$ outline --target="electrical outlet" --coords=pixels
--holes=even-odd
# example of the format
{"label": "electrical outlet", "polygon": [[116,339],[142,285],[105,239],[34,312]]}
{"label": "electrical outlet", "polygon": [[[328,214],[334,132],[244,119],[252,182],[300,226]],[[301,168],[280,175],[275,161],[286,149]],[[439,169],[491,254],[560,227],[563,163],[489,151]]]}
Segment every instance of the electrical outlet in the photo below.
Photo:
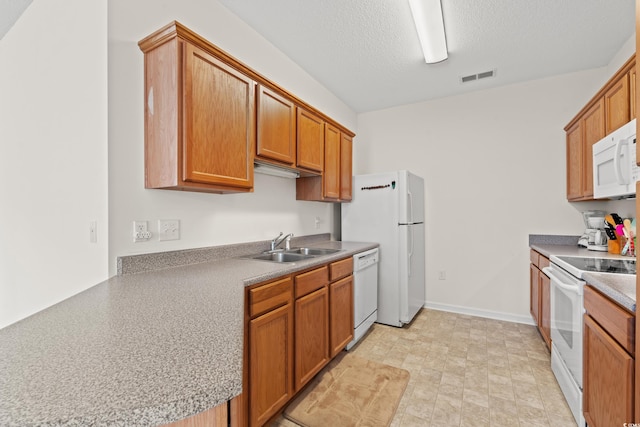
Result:
{"label": "electrical outlet", "polygon": [[446,271],[439,271],[438,278],[440,280],[446,280]]}
{"label": "electrical outlet", "polygon": [[136,242],[148,241],[152,237],[152,233],[148,229],[147,221],[133,221],[133,241]]}
{"label": "electrical outlet", "polygon": [[315,223],[315,228],[318,229],[320,228],[321,218],[317,216],[315,218],[314,225]]}
{"label": "electrical outlet", "polygon": [[158,235],[160,241],[175,240],[180,240],[180,224],[179,220],[158,220]]}

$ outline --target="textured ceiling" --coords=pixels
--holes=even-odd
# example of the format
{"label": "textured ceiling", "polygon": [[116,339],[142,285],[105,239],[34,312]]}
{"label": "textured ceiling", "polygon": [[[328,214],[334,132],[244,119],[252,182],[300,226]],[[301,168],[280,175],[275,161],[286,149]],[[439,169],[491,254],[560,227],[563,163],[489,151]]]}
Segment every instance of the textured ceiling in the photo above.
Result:
{"label": "textured ceiling", "polygon": [[[257,31],[357,112],[369,111],[575,71],[605,66],[622,46],[635,32],[635,0],[487,0],[467,1],[441,0],[450,59],[441,63],[428,65],[424,62],[407,0],[218,0]],[[489,79],[461,84],[460,77],[495,69],[496,76]]]}

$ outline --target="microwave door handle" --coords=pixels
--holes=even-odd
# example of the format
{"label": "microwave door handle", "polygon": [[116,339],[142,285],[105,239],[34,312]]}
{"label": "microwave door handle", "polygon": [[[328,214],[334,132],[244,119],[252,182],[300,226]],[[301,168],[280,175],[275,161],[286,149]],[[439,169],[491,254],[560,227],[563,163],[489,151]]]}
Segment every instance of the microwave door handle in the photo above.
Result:
{"label": "microwave door handle", "polygon": [[615,154],[614,161],[614,169],[617,180],[617,183],[623,185],[627,183],[622,175],[621,165],[620,165],[622,150],[623,146],[627,146],[628,141],[625,139],[619,139],[616,144]]}

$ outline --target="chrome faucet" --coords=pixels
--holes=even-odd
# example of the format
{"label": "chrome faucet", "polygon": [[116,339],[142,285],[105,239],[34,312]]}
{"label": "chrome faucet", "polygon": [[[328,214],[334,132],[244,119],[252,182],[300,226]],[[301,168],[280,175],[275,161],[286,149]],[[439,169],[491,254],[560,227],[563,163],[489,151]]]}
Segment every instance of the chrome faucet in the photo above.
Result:
{"label": "chrome faucet", "polygon": [[283,236],[283,232],[279,232],[281,233],[275,238],[271,241],[271,251],[274,251],[284,240],[285,244],[285,250],[289,250],[290,248],[290,238],[294,236],[292,232],[287,235],[281,238],[281,236]]}

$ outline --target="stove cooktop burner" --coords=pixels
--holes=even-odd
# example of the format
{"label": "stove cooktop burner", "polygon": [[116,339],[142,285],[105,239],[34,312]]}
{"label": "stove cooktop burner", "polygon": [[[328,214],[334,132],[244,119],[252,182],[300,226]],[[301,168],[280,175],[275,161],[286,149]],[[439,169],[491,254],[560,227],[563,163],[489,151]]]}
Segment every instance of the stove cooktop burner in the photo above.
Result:
{"label": "stove cooktop burner", "polygon": [[575,257],[559,256],[557,258],[567,263],[580,270],[584,271],[606,273],[631,274],[636,274],[636,264],[635,259],[606,259],[608,258]]}

